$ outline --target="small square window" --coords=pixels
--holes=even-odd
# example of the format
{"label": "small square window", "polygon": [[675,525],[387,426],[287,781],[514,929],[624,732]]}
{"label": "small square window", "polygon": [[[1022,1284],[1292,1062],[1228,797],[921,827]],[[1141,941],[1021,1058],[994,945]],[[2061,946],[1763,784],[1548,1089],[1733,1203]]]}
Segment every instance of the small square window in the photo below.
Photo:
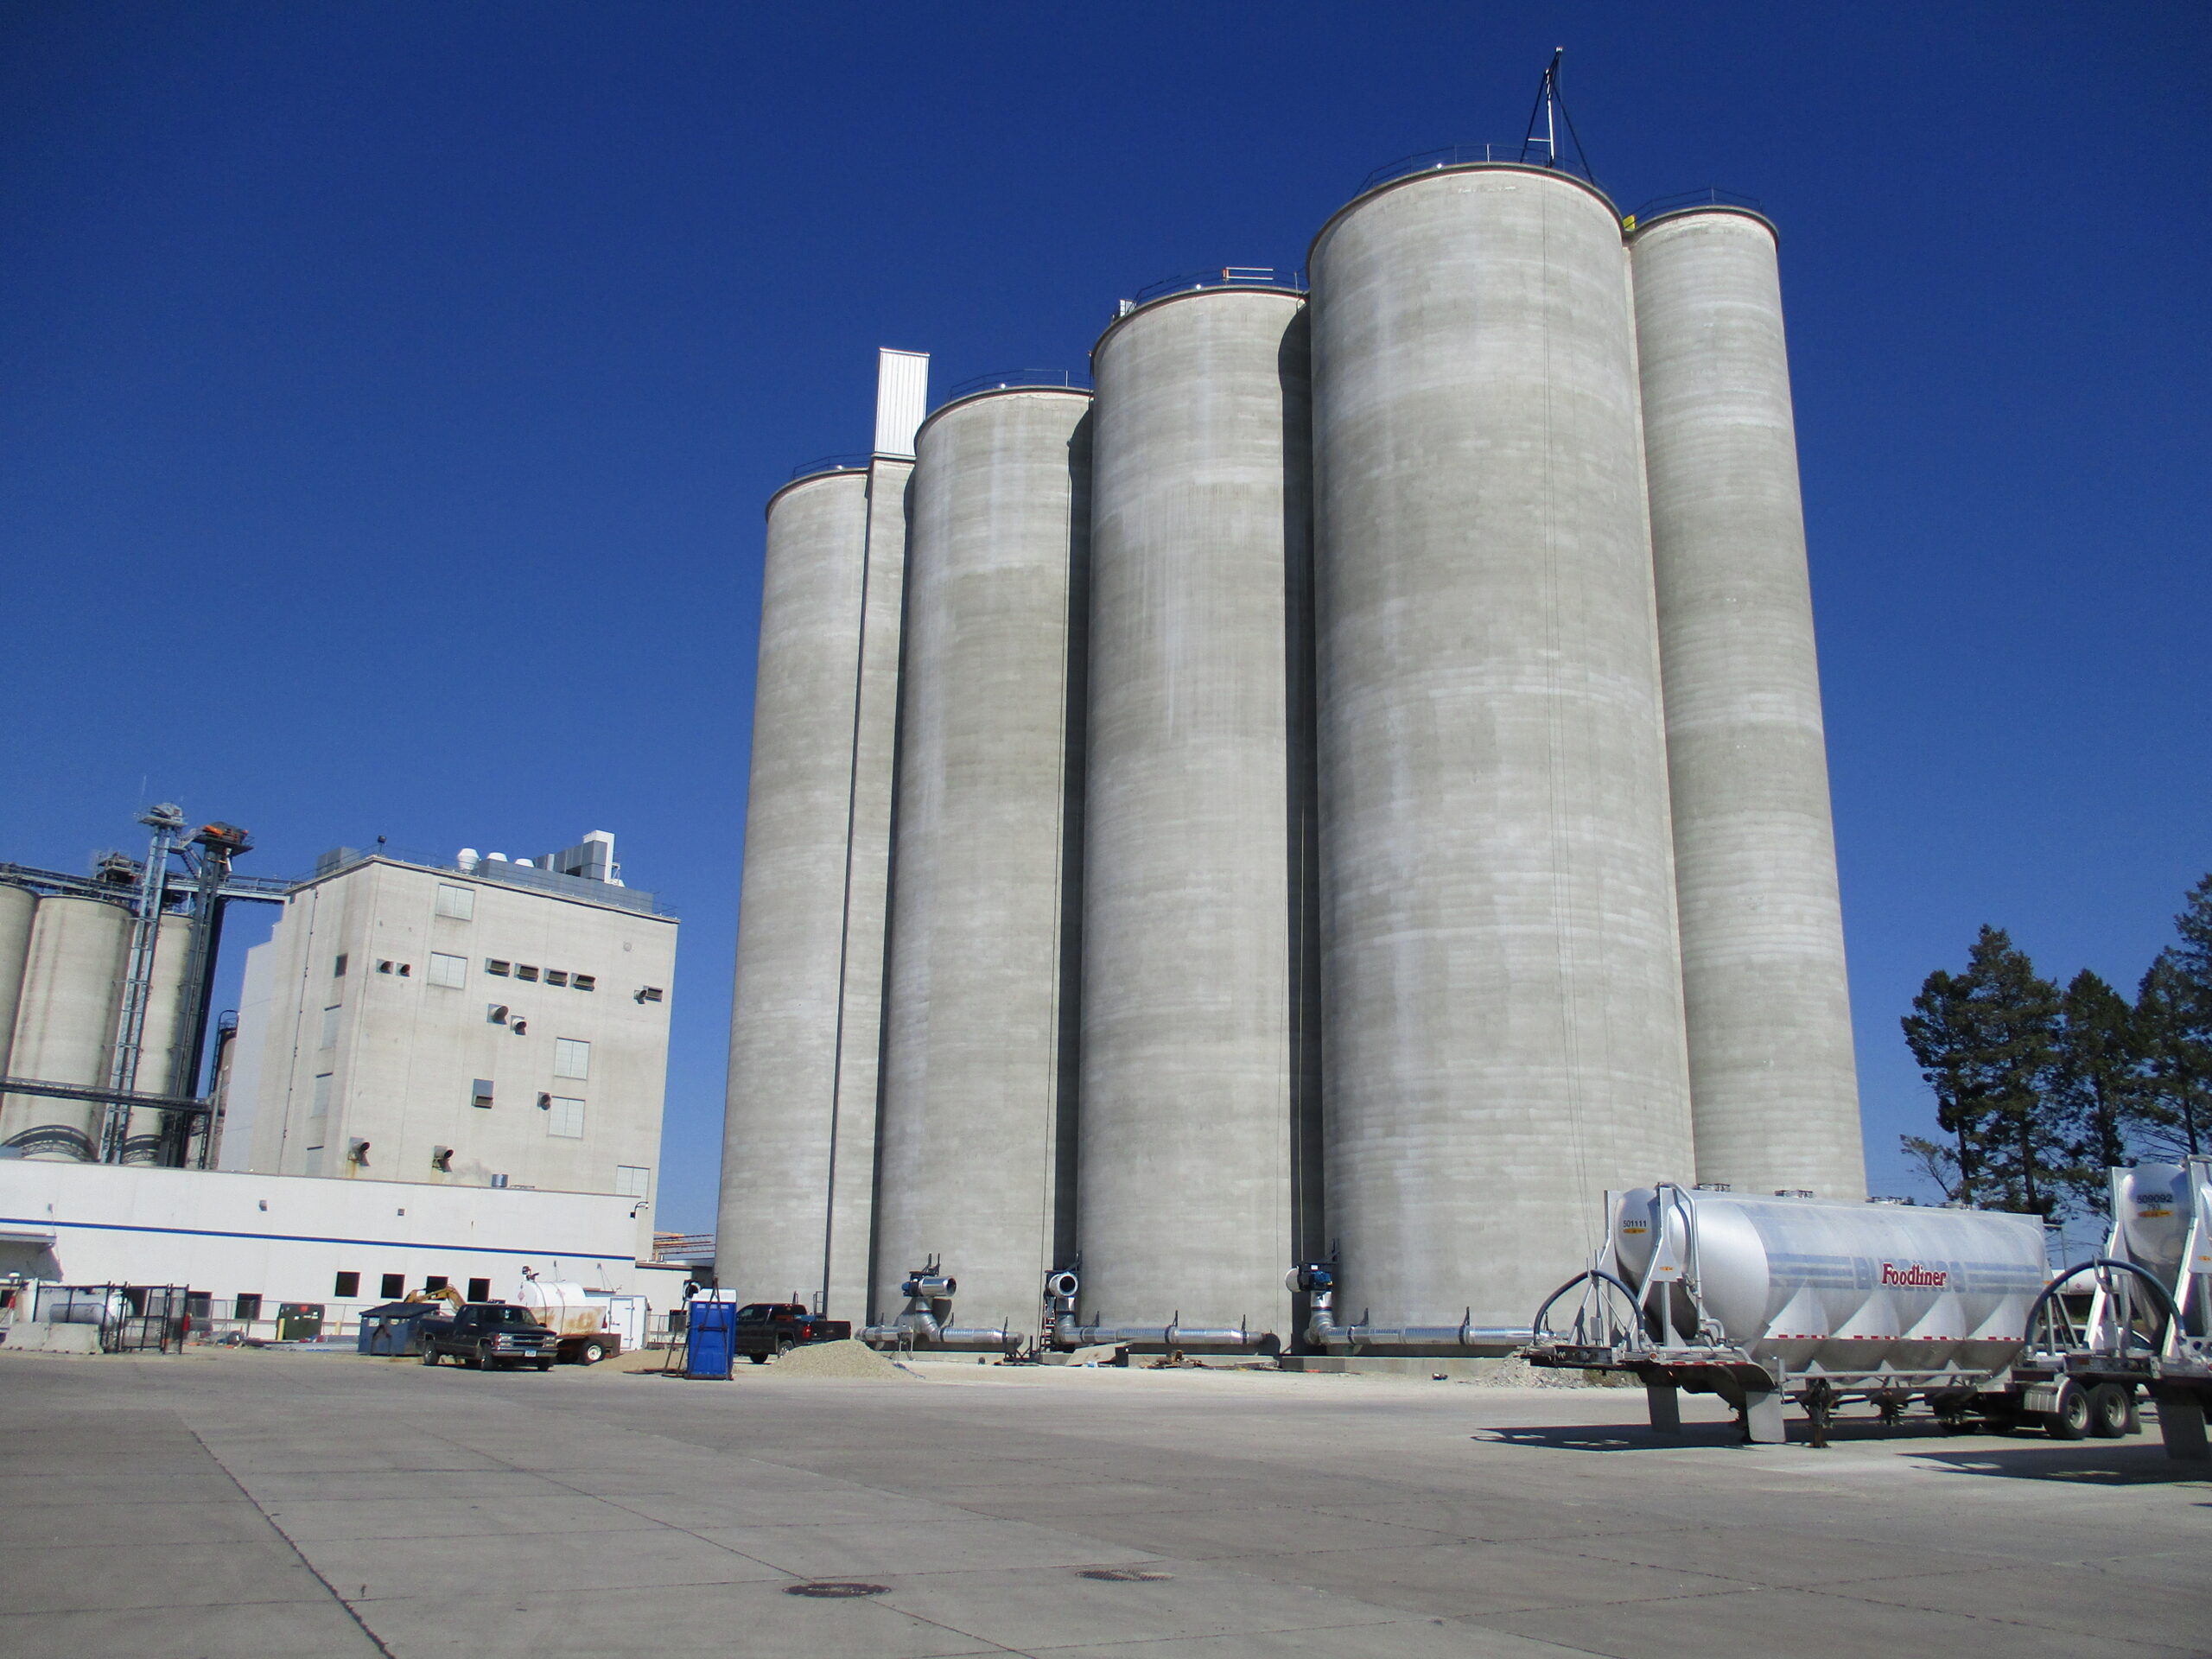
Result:
{"label": "small square window", "polygon": [[571,977],[571,987],[580,991],[589,992],[595,990],[595,976],[583,974],[576,974]]}
{"label": "small square window", "polygon": [[236,1294],[233,1304],[233,1318],[242,1321],[257,1319],[260,1316],[262,1296],[258,1292]]}
{"label": "small square window", "polygon": [[472,1087],[471,1103],[475,1108],[488,1109],[493,1105],[493,1084],[491,1079],[478,1078],[474,1080]]}
{"label": "small square window", "polygon": [[556,1039],[553,1072],[556,1077],[583,1079],[589,1076],[590,1042],[576,1039]]}
{"label": "small square window", "polygon": [[448,1279],[443,1275],[431,1275],[425,1278],[423,1287],[426,1293],[441,1291],[448,1287]]}
{"label": "small square window", "polygon": [[435,914],[439,917],[466,921],[473,919],[475,894],[474,888],[442,883],[437,889],[435,899]]}
{"label": "small square window", "polygon": [[385,1300],[397,1300],[404,1294],[404,1275],[397,1274],[385,1274],[381,1275],[379,1294]]}
{"label": "small square window", "polygon": [[508,976],[511,971],[511,964],[508,961],[498,959],[486,959],[485,969],[487,974],[498,976]]}
{"label": "small square window", "polygon": [[582,1138],[584,1132],[585,1102],[580,1098],[550,1096],[548,1130],[550,1135],[563,1138]]}
{"label": "small square window", "polygon": [[358,1272],[341,1271],[335,1274],[333,1296],[338,1299],[351,1299],[359,1296],[360,1275]]}
{"label": "small square window", "polygon": [[515,968],[515,976],[518,979],[528,982],[537,982],[539,976],[539,969],[536,965],[520,964]]}
{"label": "small square window", "polygon": [[549,970],[544,975],[544,982],[550,986],[565,988],[568,983],[568,974],[563,970]]}
{"label": "small square window", "polygon": [[472,1278],[467,1282],[467,1300],[471,1302],[484,1302],[491,1300],[491,1282],[488,1278]]}
{"label": "small square window", "polygon": [[448,988],[461,988],[466,982],[466,958],[457,955],[433,952],[429,957],[427,978],[430,983]]}
{"label": "small square window", "polygon": [[335,957],[333,972],[333,977],[343,977],[346,973],[348,963],[348,954],[341,953]]}
{"label": "small square window", "polygon": [[620,1195],[642,1198],[650,1197],[651,1170],[643,1166],[618,1166],[615,1172],[615,1191]]}

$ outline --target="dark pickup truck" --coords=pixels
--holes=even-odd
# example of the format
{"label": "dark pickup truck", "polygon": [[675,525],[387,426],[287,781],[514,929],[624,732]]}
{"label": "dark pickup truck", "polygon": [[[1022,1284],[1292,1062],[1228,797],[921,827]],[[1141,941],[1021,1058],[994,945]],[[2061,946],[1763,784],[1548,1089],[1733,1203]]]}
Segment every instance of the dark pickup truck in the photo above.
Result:
{"label": "dark pickup truck", "polygon": [[488,1370],[532,1363],[541,1372],[552,1368],[559,1342],[555,1333],[538,1323],[526,1308],[510,1304],[489,1302],[464,1304],[448,1315],[429,1315],[419,1322],[423,1363],[435,1366],[447,1355],[459,1358],[466,1365]]}
{"label": "dark pickup truck", "polygon": [[732,1353],[744,1355],[754,1364],[765,1363],[771,1356],[779,1357],[800,1345],[851,1338],[853,1330],[849,1321],[832,1320],[813,1314],[801,1303],[750,1304],[740,1307],[735,1317]]}

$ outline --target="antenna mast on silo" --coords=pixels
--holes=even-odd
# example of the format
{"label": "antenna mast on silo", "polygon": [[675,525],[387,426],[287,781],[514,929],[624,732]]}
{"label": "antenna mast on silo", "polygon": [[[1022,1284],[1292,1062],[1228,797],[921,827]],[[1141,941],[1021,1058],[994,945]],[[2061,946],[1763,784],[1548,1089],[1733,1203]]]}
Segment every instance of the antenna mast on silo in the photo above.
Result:
{"label": "antenna mast on silo", "polygon": [[1567,170],[1560,151],[1560,128],[1563,125],[1581,175],[1595,184],[1595,175],[1560,91],[1560,73],[1565,48],[1559,47],[1543,73],[1519,158],[1523,164],[1532,161],[1532,152],[1541,151],[1541,163],[1548,168]]}

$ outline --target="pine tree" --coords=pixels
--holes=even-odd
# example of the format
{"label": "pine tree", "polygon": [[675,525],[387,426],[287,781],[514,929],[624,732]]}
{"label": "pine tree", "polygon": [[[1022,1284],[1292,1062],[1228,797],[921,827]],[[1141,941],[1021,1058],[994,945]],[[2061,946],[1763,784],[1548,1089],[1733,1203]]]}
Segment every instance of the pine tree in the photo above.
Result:
{"label": "pine tree", "polygon": [[2056,987],[2036,975],[2031,963],[2003,931],[1985,925],[1970,951],[1967,971],[1955,976],[1942,969],[1930,975],[1903,1023],[1905,1037],[1936,1099],[1938,1124],[1955,1139],[1952,1148],[1904,1137],[1907,1154],[1955,1174],[1948,1194],[1960,1201],[2053,1217],[2071,1199],[2065,1173],[2073,1166],[2053,1091],[2060,999]]}
{"label": "pine tree", "polygon": [[2108,1205],[2107,1169],[2127,1161],[2127,1143],[2145,1108],[2145,1060],[2133,1008],[2126,999],[2094,972],[2083,969],[2067,987],[2059,1003],[2052,1102],[2069,1141],[2071,1166],[2063,1181],[2083,1206],[2102,1211]]}
{"label": "pine tree", "polygon": [[2207,999],[2202,982],[2194,982],[2182,952],[2171,947],[2160,953],[2141,982],[2134,1016],[2146,1061],[2147,1082],[2138,1137],[2141,1150],[2155,1156],[2177,1159],[2204,1151],[2212,1137],[2212,1034],[2202,1009]]}

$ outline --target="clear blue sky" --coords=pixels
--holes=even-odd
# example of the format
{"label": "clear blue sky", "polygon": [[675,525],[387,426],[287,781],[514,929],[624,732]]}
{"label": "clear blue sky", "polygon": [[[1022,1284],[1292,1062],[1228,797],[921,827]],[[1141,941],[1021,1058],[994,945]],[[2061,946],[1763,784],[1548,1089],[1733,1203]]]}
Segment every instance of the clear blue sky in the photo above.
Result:
{"label": "clear blue sky", "polygon": [[765,499],[798,460],[867,446],[874,348],[931,351],[938,387],[1001,366],[1079,365],[1117,298],[1163,275],[1221,263],[1298,265],[1311,234],[1378,163],[1437,145],[1517,138],[1550,48],[1567,45],[1569,104],[1603,181],[1623,205],[1713,183],[1758,196],[1780,223],[1873,1184],[1904,1190],[1894,1141],[1929,1111],[1895,1022],[1929,968],[1958,963],[1980,922],[2005,925],[2048,973],[2091,966],[2130,989],[2212,852],[2205,652],[2212,16],[2202,4],[1953,7],[1270,5],[1266,7],[475,3],[82,4],[0,6],[0,560],[6,615],[3,858],[78,869],[154,798],[254,830],[253,870],[291,874],[339,842],[533,853],[612,829],[632,879],[683,912],[661,1222],[712,1225]]}

